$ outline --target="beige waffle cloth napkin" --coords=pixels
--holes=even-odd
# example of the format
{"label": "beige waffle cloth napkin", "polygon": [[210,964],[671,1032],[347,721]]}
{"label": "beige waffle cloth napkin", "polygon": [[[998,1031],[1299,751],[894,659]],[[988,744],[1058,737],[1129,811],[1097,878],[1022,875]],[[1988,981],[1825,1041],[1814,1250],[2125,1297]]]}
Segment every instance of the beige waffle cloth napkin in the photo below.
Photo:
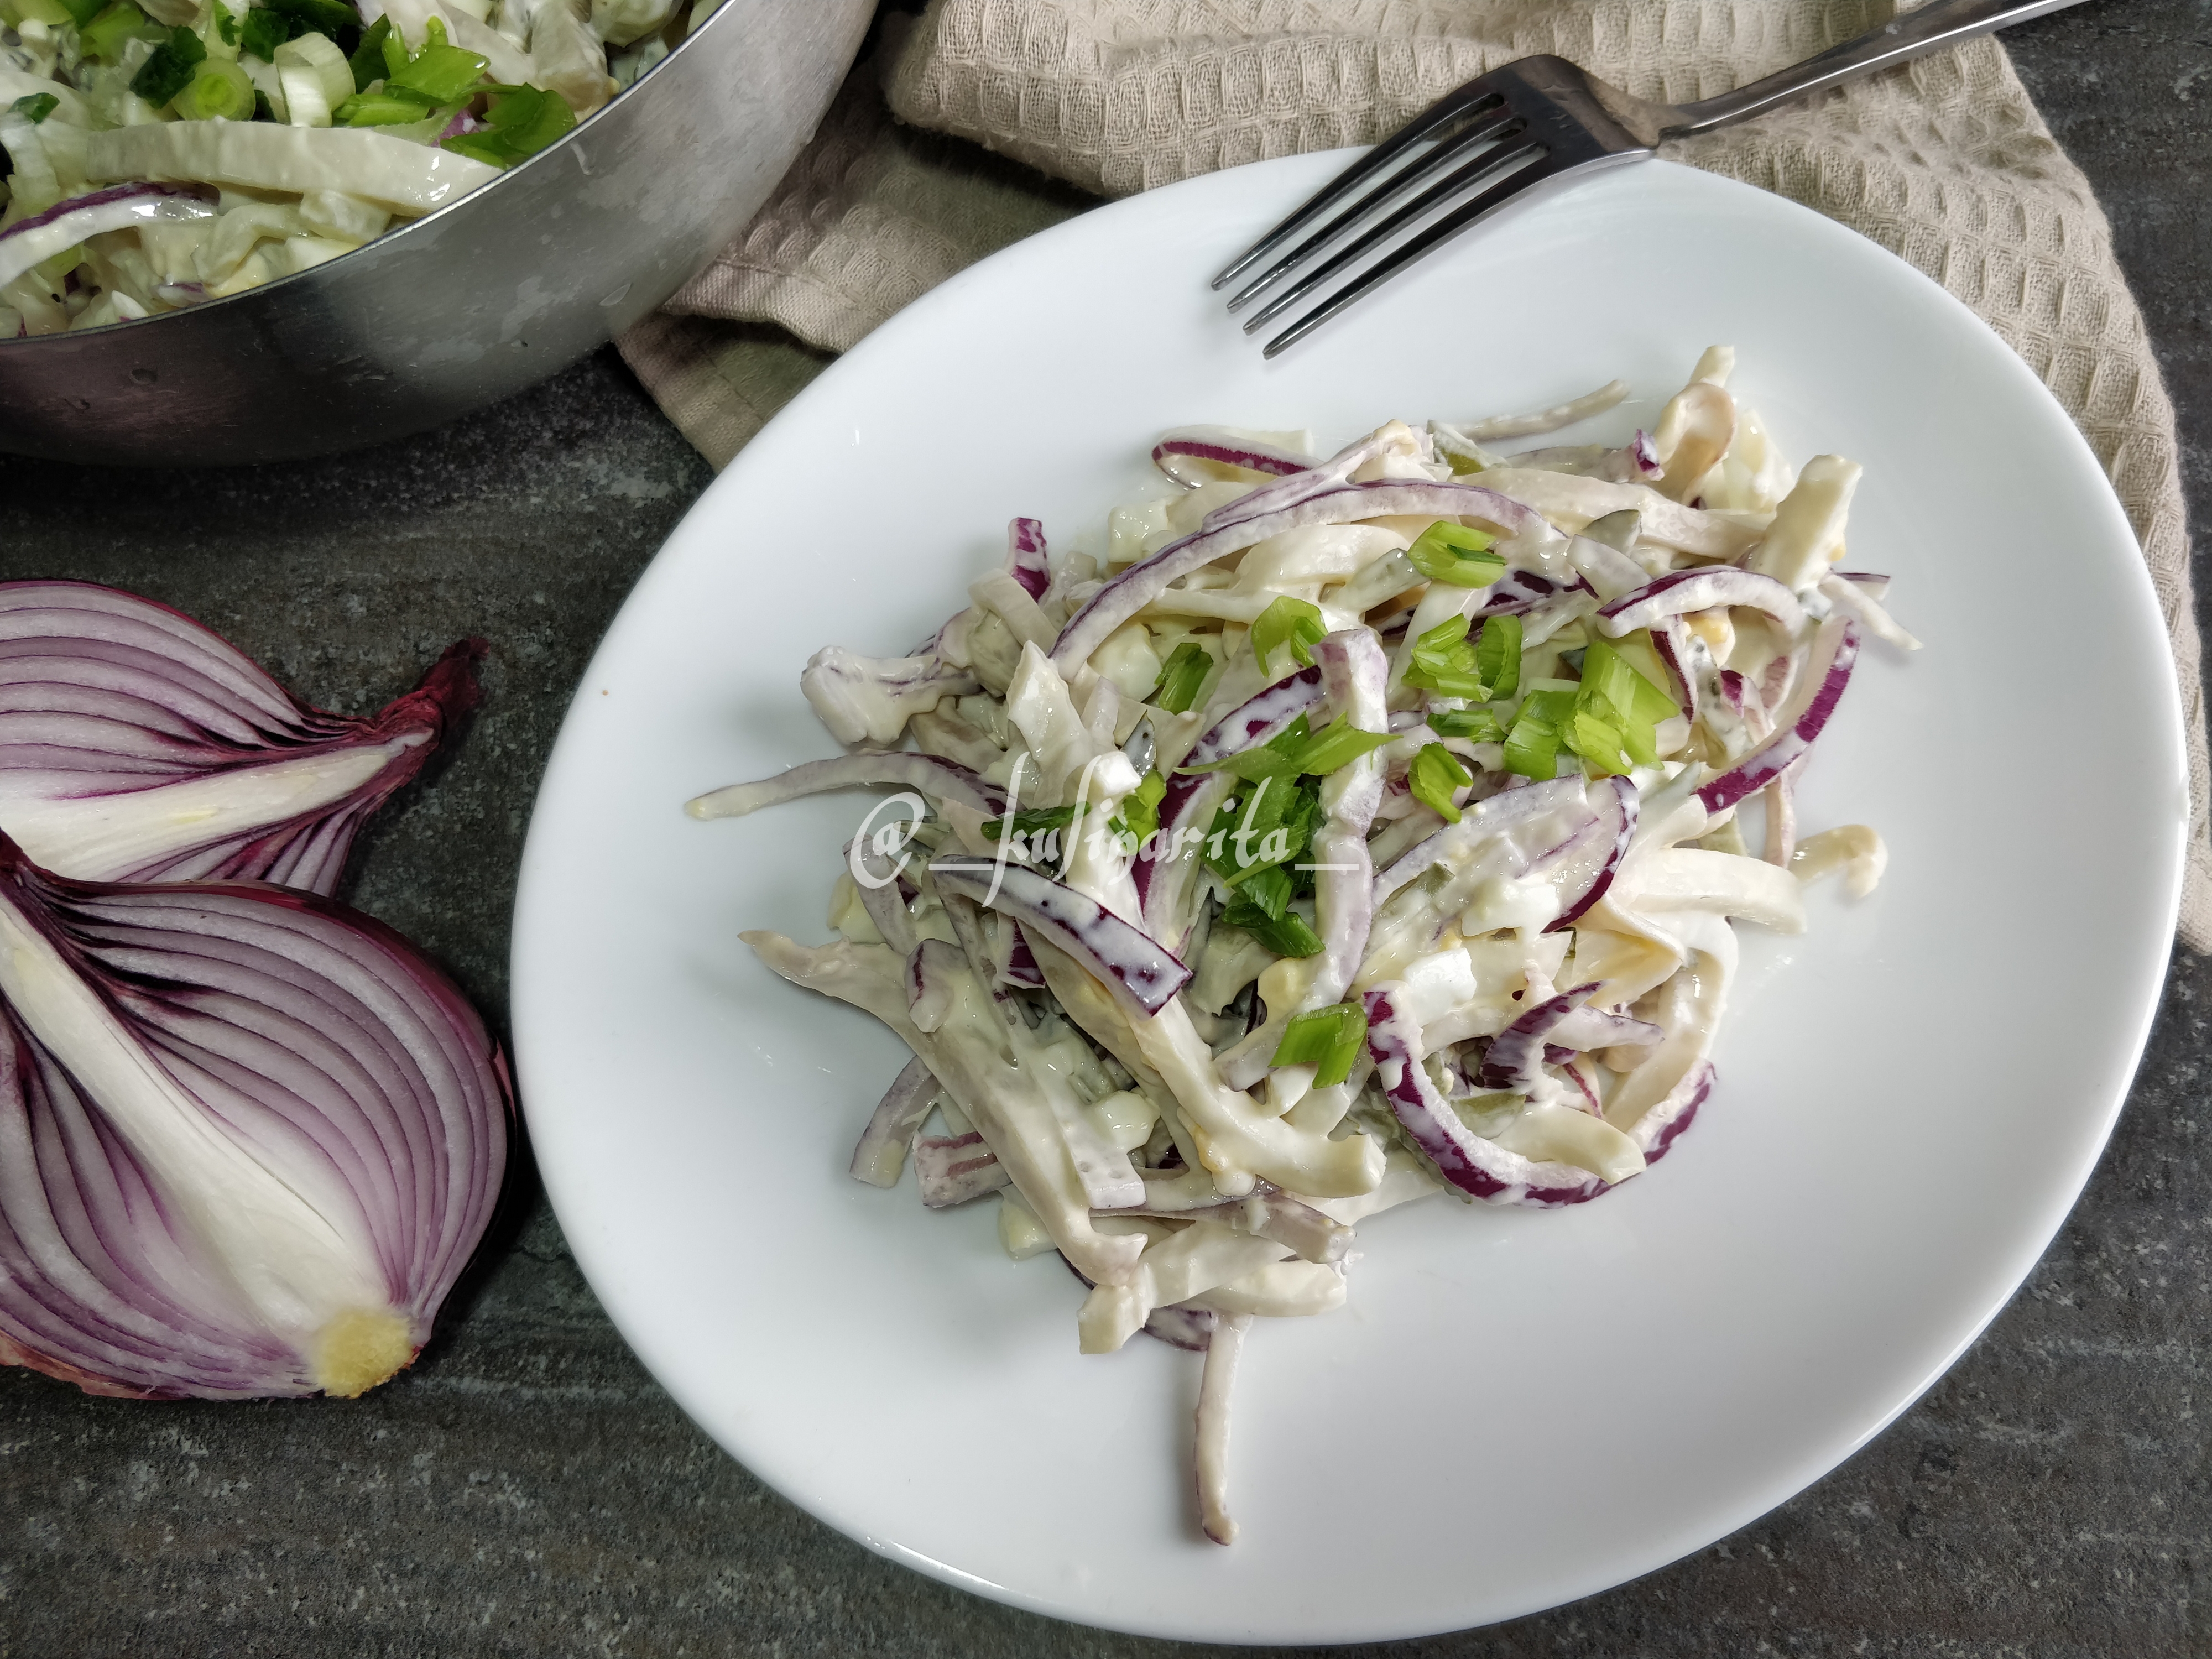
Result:
{"label": "beige waffle cloth napkin", "polygon": [[[890,16],[880,50],[856,71],[811,145],[744,234],[619,346],[661,407],[718,467],[828,361],[927,289],[988,252],[1079,211],[1093,195],[1120,196],[1264,157],[1374,142],[1455,86],[1515,57],[1556,52],[1642,97],[1681,102],[1727,91],[1887,20],[1890,0],[933,0],[919,19]],[[1897,252],[1967,303],[2017,350],[2074,416],[2112,478],[2142,543],[2169,632],[2187,721],[2192,821],[2179,937],[2195,950],[2212,950],[2212,869],[2203,690],[2172,410],[2091,188],[2052,139],[1999,45],[1984,39],[1666,153],[1812,206]]]}

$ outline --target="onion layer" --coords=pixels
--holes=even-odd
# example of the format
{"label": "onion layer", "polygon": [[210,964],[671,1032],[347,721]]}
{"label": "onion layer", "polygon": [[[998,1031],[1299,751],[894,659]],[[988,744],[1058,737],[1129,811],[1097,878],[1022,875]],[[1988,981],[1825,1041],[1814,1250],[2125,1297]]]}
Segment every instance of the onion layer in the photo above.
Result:
{"label": "onion layer", "polygon": [[505,1159],[511,1094],[503,1058],[457,988],[395,933],[330,901],[262,884],[136,885],[81,883],[42,873],[0,837],[0,1362],[26,1364],[100,1393],[143,1398],[358,1395],[411,1361],[491,1215]]}
{"label": "onion layer", "polygon": [[474,672],[486,648],[478,639],[450,647],[415,690],[370,719],[332,715],[301,703],[227,641],[166,606],[106,587],[68,580],[0,583],[0,824],[33,861],[63,876],[110,881],[263,878],[328,896],[338,882],[354,836],[370,814],[415,775],[478,694]]}

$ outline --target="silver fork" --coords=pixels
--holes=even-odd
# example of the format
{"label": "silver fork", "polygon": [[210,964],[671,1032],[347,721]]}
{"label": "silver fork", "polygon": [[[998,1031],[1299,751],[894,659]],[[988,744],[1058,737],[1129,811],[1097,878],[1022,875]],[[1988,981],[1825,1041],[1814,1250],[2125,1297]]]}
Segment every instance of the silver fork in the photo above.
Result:
{"label": "silver fork", "polygon": [[[1951,45],[2078,3],[2080,0],[1931,0],[1918,9],[1767,77],[1712,99],[1676,106],[1635,99],[1557,56],[1537,56],[1510,63],[1451,92],[1332,181],[1212,281],[1218,290],[1277,255],[1227,302],[1237,313],[1315,260],[1243,321],[1244,332],[1254,333],[1402,233],[1412,233],[1268,343],[1264,356],[1272,359],[1443,244],[1510,206],[1607,167],[1650,158],[1662,141],[1707,132],[1760,114],[1778,105]],[[1364,189],[1357,199],[1325,221],[1322,217]]]}

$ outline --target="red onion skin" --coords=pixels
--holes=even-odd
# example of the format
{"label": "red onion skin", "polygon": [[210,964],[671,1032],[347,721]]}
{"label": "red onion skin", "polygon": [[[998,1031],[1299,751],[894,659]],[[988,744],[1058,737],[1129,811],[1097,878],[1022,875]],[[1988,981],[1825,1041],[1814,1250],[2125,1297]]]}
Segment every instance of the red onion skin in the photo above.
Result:
{"label": "red onion skin", "polygon": [[[392,1213],[385,1214],[380,1259],[394,1306],[422,1337],[489,1224],[497,1199],[514,1104],[507,1059],[459,989],[398,933],[373,919],[317,895],[261,882],[131,884],[77,882],[42,872],[0,836],[0,881],[14,888],[22,921],[47,936],[66,960],[82,963],[155,1052],[168,1053],[194,1019],[217,1018],[233,994],[223,989],[222,962],[252,958],[219,934],[198,935],[173,922],[173,933],[201,945],[218,972],[191,981],[156,971],[142,985],[102,963],[103,951],[145,952],[132,943],[150,924],[141,913],[188,912],[201,901],[233,917],[252,917],[261,906],[337,925],[307,930],[307,949],[337,951],[349,966],[397,964],[399,981],[426,999],[444,1021],[443,1029],[422,1028],[432,1054],[412,1054],[418,1066],[434,1059],[473,1069],[497,1106],[469,1129],[483,1138],[465,1165],[464,1190],[455,1193],[447,1161],[472,1151],[452,1138],[418,1150],[435,1157],[381,1170],[401,1214],[414,1214],[411,1231]],[[22,1364],[97,1394],[138,1399],[231,1398],[317,1393],[297,1355],[255,1332],[224,1332],[245,1357],[204,1376],[158,1354],[127,1368],[142,1371],[141,1381],[108,1376],[0,1329],[0,1363]],[[127,1242],[142,1232],[117,1213],[112,1238],[88,1218],[107,1274],[97,1276],[103,1294],[117,1296],[110,1278],[121,1275],[139,1288],[132,1312],[170,1322],[179,1345],[206,1346],[207,1316],[150,1289],[156,1280],[131,1265]],[[134,1154],[88,1102],[82,1102],[71,1083],[70,1100],[101,1135],[102,1168],[160,1212],[168,1209]],[[0,1026],[11,1049],[4,1072],[18,1102],[26,1099],[18,1069],[25,1055],[46,1056],[0,1002]],[[0,1318],[16,1321],[13,1298],[41,1294],[15,1270],[0,1267]],[[449,1201],[432,1218],[419,1213],[426,1191],[434,1200],[441,1185]],[[344,1127],[325,1121],[330,1146],[351,1146]],[[16,1230],[0,1214],[0,1242],[12,1251]],[[408,1138],[394,1123],[371,1134],[369,1144],[383,1146],[385,1134]],[[296,1375],[270,1380],[270,1364],[280,1370],[289,1362]],[[52,1298],[92,1312],[74,1292]],[[418,1119],[416,1132],[434,1137],[439,1125]],[[396,1027],[381,1034],[388,1043],[403,1041]],[[191,1261],[196,1246],[171,1244]],[[356,1136],[376,1119],[359,1116]],[[146,1012],[157,1008],[166,1018],[149,1023]]]}

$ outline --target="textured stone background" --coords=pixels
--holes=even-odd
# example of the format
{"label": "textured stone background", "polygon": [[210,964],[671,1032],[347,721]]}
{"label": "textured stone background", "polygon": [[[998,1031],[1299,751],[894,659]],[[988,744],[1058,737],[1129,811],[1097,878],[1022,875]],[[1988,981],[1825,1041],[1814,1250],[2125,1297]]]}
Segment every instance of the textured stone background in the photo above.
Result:
{"label": "textured stone background", "polygon": [[[94,1400],[23,1371],[0,1371],[0,1659],[22,1656],[755,1656],[1164,1655],[1178,1650],[1014,1613],[883,1562],[766,1492],[688,1423],[629,1356],[577,1273],[524,1160],[491,1249],[415,1370],[359,1402],[144,1406]],[[1957,1368],[1885,1435],[1815,1487],[1731,1539],[1628,1587],[1505,1626],[1393,1646],[1407,1656],[2159,1656],[2212,1653],[2212,1469],[2193,1406],[2212,1348],[2212,1199],[2199,1133],[2212,963],[2180,955],[2127,1114],[2084,1199],[2026,1288]],[[84,576],[136,589],[204,617],[318,702],[362,711],[402,690],[447,641],[471,632],[494,641],[485,708],[450,763],[406,794],[363,848],[350,896],[428,946],[500,1021],[514,875],[537,778],[572,684],[625,591],[709,476],[606,351],[542,388],[442,432],[339,461],[217,475],[117,475],[0,459],[0,574]],[[2212,512],[2212,4],[2206,0],[2098,0],[2013,34],[2017,63],[2059,136],[2101,191],[2178,403],[2193,522]]]}

